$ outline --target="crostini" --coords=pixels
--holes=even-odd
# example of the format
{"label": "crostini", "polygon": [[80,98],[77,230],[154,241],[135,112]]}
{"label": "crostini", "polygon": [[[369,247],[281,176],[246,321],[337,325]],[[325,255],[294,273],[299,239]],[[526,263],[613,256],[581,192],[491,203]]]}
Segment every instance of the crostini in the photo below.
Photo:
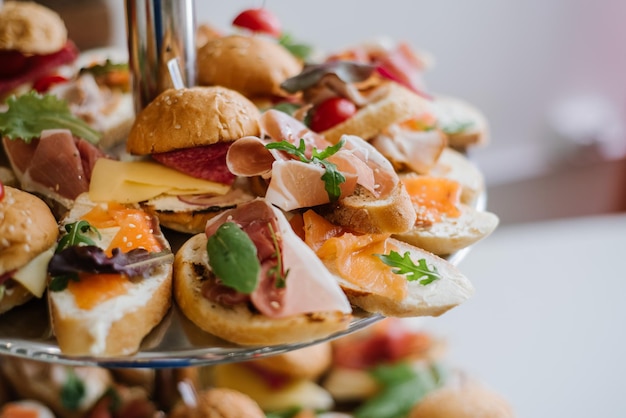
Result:
{"label": "crostini", "polygon": [[175,258],[174,296],[182,312],[200,328],[223,339],[243,345],[274,345],[309,341],[325,337],[346,329],[351,319],[351,306],[333,277],[306,244],[294,233],[282,212],[261,198],[226,211],[209,221],[205,233],[196,235],[183,244]]}
{"label": "crostini", "polygon": [[90,200],[87,194],[81,194],[61,224],[64,231],[49,267],[48,297],[52,328],[62,353],[68,355],[97,356],[118,356],[134,354],[139,348],[142,340],[163,318],[170,308],[173,264],[173,256],[168,243],[162,234],[156,219],[137,207],[112,202],[96,203]]}

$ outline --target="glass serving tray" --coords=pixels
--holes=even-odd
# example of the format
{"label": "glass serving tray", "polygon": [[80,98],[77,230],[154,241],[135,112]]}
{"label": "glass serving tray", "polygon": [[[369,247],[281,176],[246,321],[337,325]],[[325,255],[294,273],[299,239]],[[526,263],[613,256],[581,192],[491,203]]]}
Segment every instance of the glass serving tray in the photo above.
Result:
{"label": "glass serving tray", "polygon": [[[34,300],[3,314],[0,323],[0,355],[6,355],[75,366],[128,367],[139,368],[175,368],[244,361],[282,353],[340,337],[357,331],[382,319],[381,315],[368,313],[358,309],[353,312],[353,319],[346,330],[332,335],[326,338],[294,344],[270,346],[240,346],[221,339],[200,329],[183,315],[175,304],[157,327],[145,337],[138,352],[132,356],[112,357],[78,357],[63,355],[53,335],[49,319],[47,302],[43,300]],[[457,265],[470,249],[466,248],[447,259]]]}

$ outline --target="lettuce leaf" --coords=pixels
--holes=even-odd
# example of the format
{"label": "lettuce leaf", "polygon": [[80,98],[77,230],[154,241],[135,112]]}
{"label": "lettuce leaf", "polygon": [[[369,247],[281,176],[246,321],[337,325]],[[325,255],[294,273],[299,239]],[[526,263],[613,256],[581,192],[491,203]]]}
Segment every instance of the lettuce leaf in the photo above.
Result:
{"label": "lettuce leaf", "polygon": [[101,134],[92,128],[85,122],[72,114],[66,102],[53,95],[41,95],[35,92],[30,92],[19,97],[13,96],[7,100],[8,110],[0,115],[0,133],[12,140],[20,139],[29,144],[33,138],[38,138],[43,130],[52,129],[68,129],[76,136],[95,144],[99,141]]}

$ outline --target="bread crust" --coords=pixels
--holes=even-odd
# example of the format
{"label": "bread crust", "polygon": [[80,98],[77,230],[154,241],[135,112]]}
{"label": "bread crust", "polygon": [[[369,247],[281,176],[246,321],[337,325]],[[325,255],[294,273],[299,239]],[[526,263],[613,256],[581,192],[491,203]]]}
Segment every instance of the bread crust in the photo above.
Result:
{"label": "bread crust", "polygon": [[330,368],[332,361],[332,348],[330,342],[324,342],[322,343],[291,351],[276,356],[266,357],[253,361],[254,365],[259,367],[279,374],[283,376],[299,379],[317,380],[320,376]]}
{"label": "bread crust", "polygon": [[184,315],[203,330],[226,340],[242,345],[276,345],[303,342],[323,338],[345,329],[352,315],[335,312],[323,312],[290,316],[283,318],[270,318],[250,309],[247,303],[242,303],[231,306],[226,306],[210,301],[202,296],[201,290],[202,282],[196,271],[196,265],[206,263],[206,247],[207,239],[205,234],[198,234],[187,240],[176,254],[174,264],[174,297]]}
{"label": "bread crust", "polygon": [[336,144],[344,134],[356,135],[366,140],[370,139],[392,124],[415,116],[431,106],[429,100],[416,94],[404,87],[394,82],[387,82],[380,87],[387,90],[382,98],[358,110],[356,114],[322,133],[327,140]]}
{"label": "bread crust", "polygon": [[59,234],[57,223],[49,207],[39,198],[31,194],[9,186],[5,186],[5,196],[0,202],[0,275],[19,268],[25,265],[39,254],[49,249],[56,241]]}
{"label": "bread crust", "polygon": [[332,223],[344,226],[358,232],[375,234],[380,233],[401,233],[410,230],[416,222],[416,214],[409,196],[403,184],[399,181],[388,198],[384,199],[378,199],[360,185],[352,195],[341,199],[334,203],[320,208],[319,212]]}
{"label": "bread crust", "polygon": [[169,89],[163,92],[139,113],[130,131],[127,143],[127,151],[136,155],[144,155],[213,144],[219,142],[230,142],[242,137],[251,135],[258,136],[260,132],[259,120],[260,112],[253,103],[236,91],[215,85],[214,87],[195,87],[183,89]]}
{"label": "bread crust", "polygon": [[[106,309],[97,309],[92,312],[81,315],[75,315],[71,312],[67,312],[58,301],[55,292],[48,292],[51,321],[58,344],[63,354],[79,356],[92,355],[103,357],[123,356],[132,354],[138,350],[143,339],[163,318],[171,306],[172,282],[172,265],[165,265],[155,272],[154,276],[143,280],[159,280],[158,286],[152,291],[144,304],[130,307],[115,319],[109,322],[109,317],[114,316],[110,309],[115,308],[115,304],[107,304]],[[108,329],[102,345],[98,332],[103,327]],[[140,283],[133,286],[141,286]]]}
{"label": "bread crust", "polygon": [[220,85],[237,91],[249,98],[274,95],[283,96],[287,94],[279,87],[283,81],[300,73],[302,69],[302,63],[295,58],[292,54],[279,44],[258,36],[231,35],[209,41],[198,50],[198,81],[200,85]]}
{"label": "bread crust", "polygon": [[16,50],[25,54],[50,54],[58,51],[67,43],[67,30],[64,23],[59,14],[48,8],[33,2],[26,2],[8,1],[0,6],[0,50]]}
{"label": "bread crust", "polygon": [[265,414],[254,400],[244,393],[232,389],[224,388],[214,388],[205,390],[198,394],[197,407],[192,407],[181,401],[175,405],[169,416],[171,418],[199,418],[203,417],[214,418],[238,418],[242,417],[253,418],[264,418]]}
{"label": "bread crust", "polygon": [[515,414],[508,402],[497,394],[477,383],[471,382],[463,382],[459,385],[451,385],[434,391],[430,393],[414,406],[410,413],[408,418],[514,418]]}

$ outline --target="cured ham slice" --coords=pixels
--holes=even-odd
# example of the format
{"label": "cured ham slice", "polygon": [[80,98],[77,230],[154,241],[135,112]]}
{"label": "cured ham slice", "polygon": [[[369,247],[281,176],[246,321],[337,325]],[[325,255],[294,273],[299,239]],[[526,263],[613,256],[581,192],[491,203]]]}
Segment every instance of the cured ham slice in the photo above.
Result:
{"label": "cured ham slice", "polygon": [[17,176],[23,189],[32,192],[42,195],[59,203],[68,209],[79,194],[88,191],[91,172],[96,160],[105,155],[100,150],[82,139],[73,137],[69,130],[59,129],[43,131],[40,138],[32,140],[29,144],[21,140],[3,139],[5,150],[13,169]]}
{"label": "cured ham slice", "polygon": [[[334,278],[315,254],[297,235],[292,229],[284,215],[279,209],[275,208],[261,198],[225,212],[207,223],[207,236],[211,235],[224,222],[231,221],[241,225],[246,230],[245,225],[255,224],[260,225],[272,224],[277,226],[277,236],[281,238],[280,251],[282,258],[283,270],[287,273],[286,284],[278,298],[274,289],[262,280],[251,298],[256,307],[265,315],[275,318],[281,318],[293,315],[315,312],[336,311],[347,313],[351,312],[350,304]],[[252,239],[262,255],[258,258],[266,258],[268,251],[274,252],[273,242],[269,244],[263,228],[252,228]]]}

